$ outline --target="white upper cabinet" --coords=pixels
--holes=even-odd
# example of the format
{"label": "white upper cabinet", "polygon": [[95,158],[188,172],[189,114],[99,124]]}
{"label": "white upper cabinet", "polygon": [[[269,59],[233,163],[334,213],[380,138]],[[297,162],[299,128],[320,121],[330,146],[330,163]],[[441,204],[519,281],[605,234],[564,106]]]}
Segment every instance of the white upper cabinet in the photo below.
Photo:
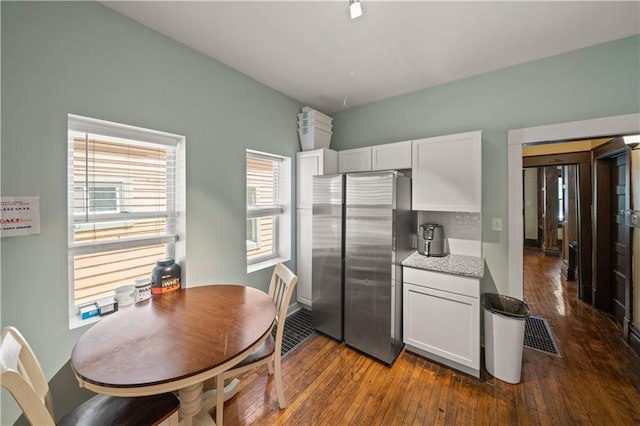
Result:
{"label": "white upper cabinet", "polygon": [[413,140],[412,145],[412,209],[427,211],[481,212],[481,131],[474,131],[465,133]]}
{"label": "white upper cabinet", "polygon": [[338,159],[338,152],[328,149],[319,149],[315,150],[298,152],[296,155],[296,207],[312,209],[312,201],[313,175],[319,175],[337,173]]}
{"label": "white upper cabinet", "polygon": [[372,154],[371,156],[372,148],[370,147],[365,147],[363,148],[349,149],[347,150],[339,151],[339,155],[338,168],[340,173],[345,173],[365,171],[372,171]]}
{"label": "white upper cabinet", "polygon": [[410,169],[412,166],[412,145],[411,141],[404,141],[374,146],[372,148],[371,156],[372,170],[393,170]]}

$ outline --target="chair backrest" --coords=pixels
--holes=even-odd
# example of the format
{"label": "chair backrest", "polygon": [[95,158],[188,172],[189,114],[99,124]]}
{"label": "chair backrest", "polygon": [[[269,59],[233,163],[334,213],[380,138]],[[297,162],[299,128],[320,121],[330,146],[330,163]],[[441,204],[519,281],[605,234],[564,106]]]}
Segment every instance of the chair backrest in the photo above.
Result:
{"label": "chair backrest", "polygon": [[51,395],[48,384],[41,367],[33,351],[20,332],[15,327],[7,327],[2,330],[0,345],[0,357],[1,371],[0,382],[1,386],[9,391],[21,408],[28,421],[34,425],[54,425],[54,415]]}
{"label": "chair backrest", "polygon": [[269,294],[273,299],[276,306],[276,345],[275,350],[278,355],[281,349],[284,325],[293,291],[297,283],[298,278],[292,271],[279,262],[275,267],[270,284],[269,290]]}

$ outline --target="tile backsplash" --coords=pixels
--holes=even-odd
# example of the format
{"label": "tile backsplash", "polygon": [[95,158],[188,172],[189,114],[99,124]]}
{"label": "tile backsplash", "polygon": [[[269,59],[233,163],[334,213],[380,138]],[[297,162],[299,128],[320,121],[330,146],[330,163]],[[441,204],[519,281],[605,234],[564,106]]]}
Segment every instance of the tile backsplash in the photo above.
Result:
{"label": "tile backsplash", "polygon": [[425,223],[434,223],[443,225],[445,237],[466,240],[475,240],[480,241],[482,237],[481,213],[459,212],[447,212],[419,211],[417,215],[418,225]]}

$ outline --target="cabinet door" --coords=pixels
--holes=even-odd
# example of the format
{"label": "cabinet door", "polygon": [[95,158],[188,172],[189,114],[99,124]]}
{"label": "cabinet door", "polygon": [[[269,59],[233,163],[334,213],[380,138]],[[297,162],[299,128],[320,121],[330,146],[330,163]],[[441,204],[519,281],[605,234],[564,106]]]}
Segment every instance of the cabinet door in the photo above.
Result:
{"label": "cabinet door", "polygon": [[371,171],[371,147],[366,147],[362,148],[339,151],[339,156],[338,167],[340,173],[344,173],[366,171]]}
{"label": "cabinet door", "polygon": [[410,284],[405,282],[403,290],[404,306],[404,339],[405,343],[422,350],[477,370],[480,368],[480,320],[479,299]]}
{"label": "cabinet door", "polygon": [[296,166],[296,207],[312,209],[312,190],[313,184],[312,177],[316,175],[337,173],[337,152],[332,150],[324,149],[300,152],[296,156],[297,163]]}
{"label": "cabinet door", "polygon": [[412,167],[411,157],[412,159],[412,146],[411,141],[404,141],[393,143],[380,145],[372,147],[372,170],[395,170],[408,169]]}
{"label": "cabinet door", "polygon": [[297,209],[297,273],[298,277],[297,292],[297,301],[311,308],[312,300],[312,209]]}
{"label": "cabinet door", "polygon": [[412,151],[412,209],[428,211],[481,212],[481,131],[471,132],[417,140],[413,140]]}

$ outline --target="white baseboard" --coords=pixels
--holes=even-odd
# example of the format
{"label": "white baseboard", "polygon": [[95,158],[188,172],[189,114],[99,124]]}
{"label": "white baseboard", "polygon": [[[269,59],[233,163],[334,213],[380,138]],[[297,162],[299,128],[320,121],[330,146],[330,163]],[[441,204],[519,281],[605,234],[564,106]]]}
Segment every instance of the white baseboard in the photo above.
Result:
{"label": "white baseboard", "polygon": [[308,307],[298,302],[293,302],[295,303],[290,304],[288,310],[287,317],[297,312],[302,309],[312,310]]}

